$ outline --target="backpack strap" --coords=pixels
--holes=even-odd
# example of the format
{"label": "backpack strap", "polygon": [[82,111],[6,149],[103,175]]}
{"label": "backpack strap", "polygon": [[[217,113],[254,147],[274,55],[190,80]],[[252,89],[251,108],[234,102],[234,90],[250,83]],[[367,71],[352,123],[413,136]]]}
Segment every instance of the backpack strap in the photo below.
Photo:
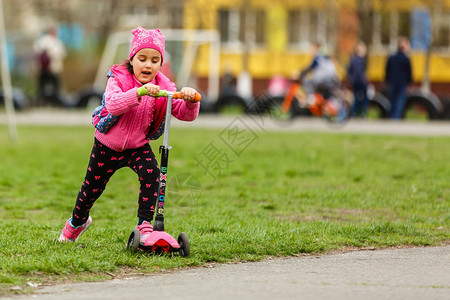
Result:
{"label": "backpack strap", "polygon": [[[118,120],[121,116],[115,116],[109,113],[106,108],[105,98],[105,94],[104,92],[102,99],[101,105],[94,109],[93,113],[92,114],[92,123],[97,130],[102,133],[106,133]],[[107,78],[114,77],[114,76],[111,70],[109,70],[107,74]]]}

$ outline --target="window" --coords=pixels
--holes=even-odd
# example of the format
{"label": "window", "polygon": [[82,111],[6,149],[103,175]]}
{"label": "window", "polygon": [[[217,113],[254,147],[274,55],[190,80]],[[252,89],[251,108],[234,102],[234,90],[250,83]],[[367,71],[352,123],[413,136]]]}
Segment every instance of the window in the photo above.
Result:
{"label": "window", "polygon": [[383,12],[379,14],[379,22],[381,22],[377,25],[380,25],[381,37],[380,41],[381,45],[389,45],[391,34],[393,32],[390,28],[395,26],[391,24],[393,20],[392,21],[391,14],[388,12]]}
{"label": "window", "polygon": [[450,13],[442,13],[435,21],[435,33],[433,37],[433,47],[439,48],[447,50],[450,46]]}
{"label": "window", "polygon": [[293,45],[300,44],[301,38],[301,27],[302,29],[301,22],[302,18],[301,17],[301,11],[297,10],[293,11],[289,11],[288,14],[288,43]]}
{"label": "window", "polygon": [[264,45],[265,43],[265,36],[266,20],[266,16],[264,11],[263,10],[259,10],[254,13],[254,19],[255,27],[254,25],[255,31],[255,39],[254,41],[256,45]]}
{"label": "window", "polygon": [[228,38],[229,32],[229,11],[225,11],[221,10],[220,12],[219,10],[219,23],[218,28],[219,26],[220,39],[222,43],[229,41],[229,36]]}
{"label": "window", "polygon": [[398,36],[410,37],[411,35],[411,21],[410,12],[399,12],[398,15]]}
{"label": "window", "polygon": [[170,15],[169,17],[170,27],[176,29],[182,29],[183,27],[183,22],[184,10],[182,6],[176,6],[171,8],[170,9]]}
{"label": "window", "polygon": [[235,46],[240,44],[240,33],[241,29],[240,20],[240,15],[238,10],[219,10],[219,29],[221,42],[230,47]]}
{"label": "window", "polygon": [[300,48],[304,50],[308,50],[312,42],[319,42],[325,45],[328,41],[327,37],[329,32],[328,24],[328,20],[327,12],[323,11],[293,10],[288,13],[288,41],[291,47]]}
{"label": "window", "polygon": [[220,10],[219,12],[218,25],[220,34],[220,38],[225,47],[239,49],[245,41],[245,35],[248,34],[248,41],[252,47],[262,45],[265,43],[265,29],[266,19],[265,12],[261,10],[252,11],[248,16],[248,20],[244,21],[245,19],[244,12],[239,10],[232,9],[230,10]]}
{"label": "window", "polygon": [[312,15],[317,19],[314,23],[316,26],[316,31],[314,35],[313,34],[314,39],[324,45],[327,43],[327,32],[328,34],[327,25],[327,13],[325,12],[316,12]]}
{"label": "window", "polygon": [[411,19],[410,12],[408,11],[401,12],[397,11],[378,11],[373,13],[373,25],[372,46],[377,49],[388,49],[392,51],[397,48],[397,40],[399,36],[404,36],[410,39],[411,29]]}

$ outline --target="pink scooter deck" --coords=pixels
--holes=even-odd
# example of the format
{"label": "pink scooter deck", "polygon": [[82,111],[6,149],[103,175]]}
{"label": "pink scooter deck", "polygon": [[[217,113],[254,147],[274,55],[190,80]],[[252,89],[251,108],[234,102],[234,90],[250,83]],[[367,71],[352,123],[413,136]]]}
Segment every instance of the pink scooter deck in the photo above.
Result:
{"label": "pink scooter deck", "polygon": [[148,247],[152,247],[151,251],[153,251],[159,248],[160,248],[165,252],[169,253],[171,247],[174,249],[179,249],[180,247],[179,243],[172,236],[167,233],[163,231],[153,231],[148,237],[145,242],[145,246]]}

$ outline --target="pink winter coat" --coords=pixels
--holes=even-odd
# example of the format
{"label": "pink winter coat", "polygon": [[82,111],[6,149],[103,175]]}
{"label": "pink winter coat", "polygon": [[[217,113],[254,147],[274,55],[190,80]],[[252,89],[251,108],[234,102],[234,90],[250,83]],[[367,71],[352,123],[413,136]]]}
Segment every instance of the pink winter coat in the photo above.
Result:
{"label": "pink winter coat", "polygon": [[[166,108],[167,98],[156,98],[148,96],[142,96],[139,101],[137,95],[137,88],[143,85],[133,75],[129,73],[125,66],[119,65],[115,65],[111,70],[115,77],[109,77],[105,91],[105,101],[106,107],[109,113],[116,116],[121,116],[118,120],[105,134],[95,130],[95,137],[103,144],[116,151],[121,152],[127,149],[139,148],[149,142],[148,135],[149,131],[154,132],[160,125],[166,112]],[[199,103],[193,103],[185,101],[181,99],[173,99],[172,110],[172,115],[180,120],[187,121],[191,121],[195,120],[199,112]],[[177,86],[161,73],[158,73],[151,83],[156,84],[162,89],[171,91],[175,91]]]}

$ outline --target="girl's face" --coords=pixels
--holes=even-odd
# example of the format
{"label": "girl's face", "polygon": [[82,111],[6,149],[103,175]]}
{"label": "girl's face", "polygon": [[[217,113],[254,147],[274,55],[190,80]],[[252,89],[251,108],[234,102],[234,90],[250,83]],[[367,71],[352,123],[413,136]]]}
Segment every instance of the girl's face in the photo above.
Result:
{"label": "girl's face", "polygon": [[160,52],[154,49],[149,48],[145,48],[138,51],[134,56],[130,62],[133,68],[133,72],[135,76],[141,83],[145,84],[151,82],[156,75],[159,71],[161,67],[161,56]]}

